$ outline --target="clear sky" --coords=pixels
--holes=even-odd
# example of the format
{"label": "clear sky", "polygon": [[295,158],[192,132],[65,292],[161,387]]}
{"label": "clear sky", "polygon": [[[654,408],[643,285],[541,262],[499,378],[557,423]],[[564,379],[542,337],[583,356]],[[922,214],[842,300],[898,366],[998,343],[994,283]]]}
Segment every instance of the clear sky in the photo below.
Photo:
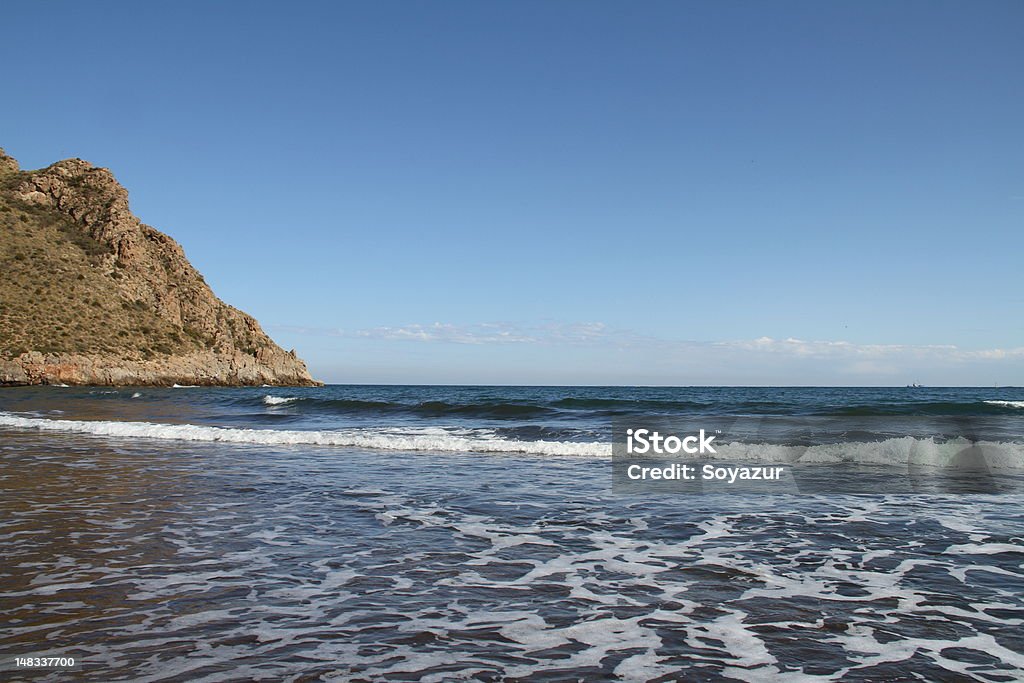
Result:
{"label": "clear sky", "polygon": [[317,376],[331,382],[673,384],[1024,384],[1024,2],[624,2],[504,2],[26,2],[6,4],[0,26],[4,76],[0,92],[0,143],[28,169],[75,155],[112,169],[131,194],[132,208],[144,221],[174,236],[220,297],[256,316],[281,345],[299,350]]}

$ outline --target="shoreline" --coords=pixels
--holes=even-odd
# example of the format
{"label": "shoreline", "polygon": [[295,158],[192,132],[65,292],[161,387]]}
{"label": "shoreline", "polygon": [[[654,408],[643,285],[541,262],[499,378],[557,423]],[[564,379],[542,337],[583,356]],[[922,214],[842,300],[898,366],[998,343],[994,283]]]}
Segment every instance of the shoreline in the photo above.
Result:
{"label": "shoreline", "polygon": [[109,357],[74,354],[45,354],[38,352],[23,353],[14,359],[0,359],[0,386],[115,386],[138,387],[205,386],[240,387],[265,385],[279,387],[318,387],[324,385],[296,368],[294,355],[284,352],[266,353],[262,351],[255,356],[236,351],[230,354],[208,351],[179,356],[168,356],[136,361]]}

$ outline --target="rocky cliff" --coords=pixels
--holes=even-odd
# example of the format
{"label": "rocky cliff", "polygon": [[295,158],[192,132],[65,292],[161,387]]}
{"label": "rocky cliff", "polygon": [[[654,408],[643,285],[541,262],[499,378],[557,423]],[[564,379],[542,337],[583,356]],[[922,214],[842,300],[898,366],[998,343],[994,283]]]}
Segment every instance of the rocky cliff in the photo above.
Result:
{"label": "rocky cliff", "polygon": [[21,171],[16,161],[0,149],[0,384],[195,385],[316,385],[302,360],[277,346],[263,331],[255,319],[218,299],[172,238],[143,223],[129,211],[128,194],[109,171],[79,159],[64,160],[38,171]]}

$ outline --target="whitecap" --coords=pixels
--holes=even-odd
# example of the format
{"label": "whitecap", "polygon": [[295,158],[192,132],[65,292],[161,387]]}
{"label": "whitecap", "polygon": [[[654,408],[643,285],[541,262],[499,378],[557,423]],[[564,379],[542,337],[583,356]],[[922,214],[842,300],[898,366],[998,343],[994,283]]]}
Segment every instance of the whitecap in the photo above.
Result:
{"label": "whitecap", "polygon": [[1024,408],[1024,401],[998,400],[985,400],[984,403],[992,405],[997,405],[1006,407],[1019,408]]}
{"label": "whitecap", "polygon": [[23,417],[0,411],[0,426],[48,431],[84,433],[111,437],[152,438],[191,441],[273,445],[318,445],[406,451],[517,453],[544,455],[588,456],[600,457],[611,455],[611,444],[605,443],[507,440],[496,437],[489,430],[462,430],[453,432],[440,428],[423,428],[387,429],[373,428],[318,431],[227,428],[195,425],[120,421],[62,420]]}
{"label": "whitecap", "polygon": [[[0,426],[48,431],[84,433],[110,437],[151,438],[188,441],[276,445],[316,445],[404,451],[503,453],[562,456],[610,457],[613,445],[607,442],[529,441],[502,438],[487,429],[431,427],[369,428],[348,428],[333,430],[285,430],[232,428],[197,425],[122,421],[47,419],[0,412]],[[970,467],[983,463],[991,469],[1024,469],[1024,444],[1015,442],[971,441],[962,438],[946,440],[908,437],[871,442],[846,442],[808,446],[788,446],[766,443],[724,443],[719,445],[716,459],[735,462],[832,463],[855,463],[885,466]]]}
{"label": "whitecap", "polygon": [[270,395],[263,396],[263,403],[270,406],[282,405],[299,400],[299,397],[281,397]]}

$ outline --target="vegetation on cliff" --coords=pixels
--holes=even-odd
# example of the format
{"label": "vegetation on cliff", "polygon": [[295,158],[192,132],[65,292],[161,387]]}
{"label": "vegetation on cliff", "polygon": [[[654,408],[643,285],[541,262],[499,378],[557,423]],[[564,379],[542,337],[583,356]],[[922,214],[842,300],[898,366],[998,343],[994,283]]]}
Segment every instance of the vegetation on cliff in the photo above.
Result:
{"label": "vegetation on cliff", "polygon": [[140,222],[129,210],[127,192],[108,171],[78,159],[65,160],[36,171],[24,171],[0,148],[0,383],[91,383],[314,384],[301,360],[277,347],[252,317],[220,301],[185,257],[179,245],[168,236]]}

